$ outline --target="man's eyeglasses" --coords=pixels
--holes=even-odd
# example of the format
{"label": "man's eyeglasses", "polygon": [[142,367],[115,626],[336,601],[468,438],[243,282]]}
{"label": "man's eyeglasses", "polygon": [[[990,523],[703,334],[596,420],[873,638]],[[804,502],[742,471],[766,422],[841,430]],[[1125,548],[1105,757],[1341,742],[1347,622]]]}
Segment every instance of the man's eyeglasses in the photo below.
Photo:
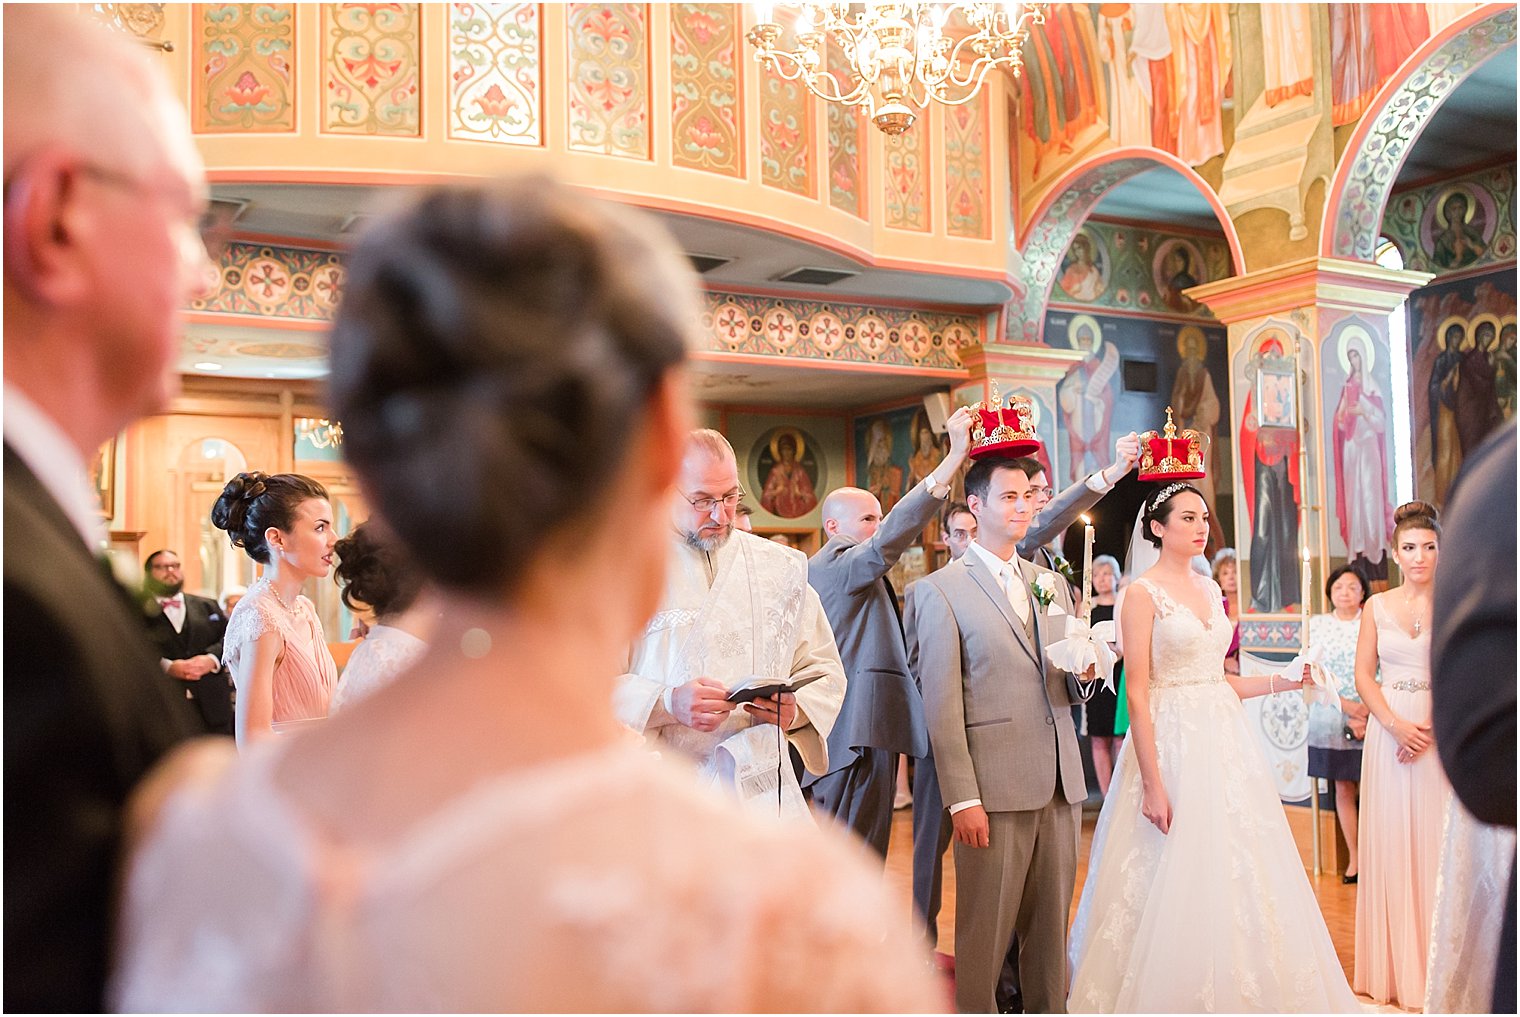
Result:
{"label": "man's eyeglasses", "polygon": [[738,492],[728,494],[720,498],[715,498],[708,496],[693,498],[680,491],[681,496],[691,504],[694,509],[703,514],[711,514],[715,507],[721,504],[726,510],[735,509],[746,493],[741,488]]}

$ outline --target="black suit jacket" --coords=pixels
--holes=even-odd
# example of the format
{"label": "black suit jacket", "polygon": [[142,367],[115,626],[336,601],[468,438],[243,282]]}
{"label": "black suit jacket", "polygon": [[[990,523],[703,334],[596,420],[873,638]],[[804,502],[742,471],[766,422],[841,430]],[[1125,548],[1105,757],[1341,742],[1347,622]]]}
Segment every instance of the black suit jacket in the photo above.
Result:
{"label": "black suit jacket", "polygon": [[[1512,827],[1516,826],[1517,672],[1516,534],[1512,523],[1517,502],[1517,432],[1512,423],[1484,443],[1468,461],[1447,504],[1440,561],[1435,584],[1431,651],[1434,736],[1439,755],[1457,797],[1480,821]],[[1516,1002],[1516,881],[1512,873],[1495,986],[1494,1013],[1514,1012]]]}
{"label": "black suit jacket", "polygon": [[[221,660],[223,639],[227,623],[226,614],[216,600],[184,593],[185,622],[179,632],[175,631],[171,621],[160,610],[148,618],[148,630],[161,658],[173,661],[209,653]],[[173,695],[194,704],[193,721],[203,726],[207,733],[231,735],[233,731],[233,689],[230,674],[224,666],[220,671],[206,674],[197,681],[185,681],[164,675]]]}
{"label": "black suit jacket", "polygon": [[8,445],[4,450],[4,965],[4,1006],[7,1011],[102,1011],[124,805],[133,786],[160,757],[186,735],[183,708],[167,696],[162,673],[144,632],[142,613],[86,545],[58,505]]}

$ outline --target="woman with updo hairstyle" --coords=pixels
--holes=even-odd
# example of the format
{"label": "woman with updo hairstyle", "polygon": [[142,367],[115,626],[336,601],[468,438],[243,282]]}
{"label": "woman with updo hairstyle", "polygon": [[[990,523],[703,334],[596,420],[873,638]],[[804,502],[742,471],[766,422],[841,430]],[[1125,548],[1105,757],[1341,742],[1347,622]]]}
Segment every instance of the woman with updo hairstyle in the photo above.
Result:
{"label": "woman with updo hairstyle", "polygon": [[694,421],[685,364],[703,312],[695,273],[656,221],[541,177],[418,190],[369,226],[353,251],[332,337],[331,410],[345,425],[344,453],[367,502],[435,593],[440,616],[422,659],[395,681],[297,738],[274,740],[229,774],[209,776],[141,821],[151,831],[130,875],[114,1003],[127,1010],[561,1012],[936,1011],[948,998],[910,922],[860,848],[841,831],[787,824],[710,793],[687,767],[655,756],[614,717],[612,689],[660,602],[670,541],[669,498]]}
{"label": "woman with updo hairstyle", "polygon": [[1268,763],[1241,700],[1303,687],[1301,676],[1226,674],[1223,664],[1232,629],[1217,583],[1193,568],[1210,536],[1208,504],[1192,485],[1172,482],[1148,495],[1142,519],[1144,536],[1160,550],[1158,562],[1128,585],[1120,610],[1131,727],[1117,761],[1093,836],[1088,872],[1070,935],[1071,987],[1068,1008],[1072,1013],[1359,1012],[1303,866]]}
{"label": "woman with updo hairstyle", "polygon": [[331,569],[337,537],[333,527],[334,514],[325,489],[319,483],[300,474],[241,473],[228,482],[210,513],[213,525],[227,532],[229,541],[264,567],[230,615],[223,642],[223,660],[231,672],[236,689],[235,734],[240,747],[269,734],[326,717],[338,674],[314,605],[301,591],[308,578],[325,579]]}
{"label": "woman with updo hairstyle", "polygon": [[1377,1002],[1419,1008],[1425,1000],[1428,952],[1435,901],[1443,816],[1449,789],[1436,754],[1431,730],[1430,643],[1432,592],[1439,553],[1440,529],[1436,507],[1416,500],[1399,507],[1394,514],[1393,558],[1402,575],[1402,585],[1370,597],[1362,613],[1355,665],[1355,688],[1369,714],[1362,757],[1354,986]]}
{"label": "woman with updo hairstyle", "polygon": [[394,539],[384,535],[381,527],[366,521],[336,543],[338,562],[335,571],[344,603],[353,611],[369,610],[375,619],[359,646],[353,652],[343,670],[329,709],[332,715],[386,686],[421,657],[438,611],[422,594],[423,580]]}

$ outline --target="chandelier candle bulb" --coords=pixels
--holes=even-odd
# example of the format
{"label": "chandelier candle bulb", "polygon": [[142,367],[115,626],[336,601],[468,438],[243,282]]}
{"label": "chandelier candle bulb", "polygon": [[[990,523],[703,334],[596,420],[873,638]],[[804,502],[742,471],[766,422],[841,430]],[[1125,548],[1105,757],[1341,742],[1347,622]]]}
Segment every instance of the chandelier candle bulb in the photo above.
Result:
{"label": "chandelier candle bulb", "polygon": [[1095,531],[1090,517],[1084,515],[1080,517],[1084,524],[1084,556],[1082,602],[1083,619],[1090,627],[1092,610],[1092,571],[1093,551]]}

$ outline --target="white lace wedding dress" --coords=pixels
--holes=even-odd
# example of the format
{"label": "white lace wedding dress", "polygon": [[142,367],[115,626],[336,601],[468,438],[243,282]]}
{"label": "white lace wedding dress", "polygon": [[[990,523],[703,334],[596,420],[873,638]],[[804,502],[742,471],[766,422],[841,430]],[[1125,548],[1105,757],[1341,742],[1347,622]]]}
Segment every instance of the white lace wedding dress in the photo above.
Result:
{"label": "white lace wedding dress", "polygon": [[1142,786],[1131,732],[1124,742],[1094,836],[1087,877],[1069,942],[1073,975],[1070,1012],[1359,1012],[1308,881],[1267,764],[1249,727],[1241,702],[1225,678],[1222,662],[1233,635],[1216,586],[1207,623],[1150,580],[1138,579],[1156,604],[1151,651],[1151,706],[1161,776],[1174,814],[1165,836],[1141,812]]}

